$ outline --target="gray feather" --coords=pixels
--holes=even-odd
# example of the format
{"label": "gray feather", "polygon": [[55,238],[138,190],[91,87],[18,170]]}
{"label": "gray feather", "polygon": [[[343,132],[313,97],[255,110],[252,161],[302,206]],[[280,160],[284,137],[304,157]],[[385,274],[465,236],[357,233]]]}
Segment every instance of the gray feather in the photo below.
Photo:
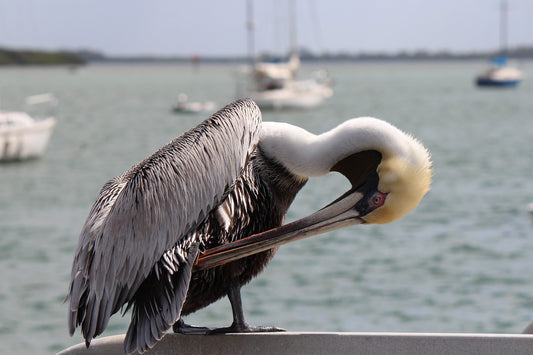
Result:
{"label": "gray feather", "polygon": [[[105,184],[90,212],[81,233],[73,264],[70,287],[67,297],[69,301],[69,330],[71,335],[79,324],[87,343],[103,331],[111,314],[117,312],[123,304],[130,301],[163,254],[196,228],[209,212],[220,204],[228,187],[237,179],[258,142],[260,133],[261,113],[252,100],[243,99],[233,103],[216,113],[197,127],[183,134],[142,162]],[[148,339],[134,339],[142,349],[147,345]],[[186,293],[186,289],[178,291]],[[160,324],[154,329],[160,329]]]}
{"label": "gray feather", "polygon": [[[124,354],[130,354],[136,351],[143,352],[153,347],[157,341],[161,339],[165,333],[167,329],[179,319],[181,310],[186,297],[191,276],[192,268],[198,254],[198,250],[197,243],[186,250],[178,247],[171,249],[168,253],[184,255],[185,258],[176,258],[177,262],[172,266],[175,271],[168,279],[159,280],[153,277],[154,270],[152,274],[152,282],[158,282],[155,285],[150,283],[146,284],[144,290],[140,290],[141,296],[135,302],[132,313],[132,320],[128,329],[124,342]],[[155,268],[160,267],[157,264]]]}

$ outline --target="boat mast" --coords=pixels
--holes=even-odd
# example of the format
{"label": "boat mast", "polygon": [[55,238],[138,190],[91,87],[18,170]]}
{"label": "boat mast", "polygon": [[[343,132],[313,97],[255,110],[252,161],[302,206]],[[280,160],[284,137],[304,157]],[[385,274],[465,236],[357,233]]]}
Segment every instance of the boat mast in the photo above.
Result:
{"label": "boat mast", "polygon": [[500,47],[501,55],[503,55],[507,56],[508,49],[507,38],[507,23],[508,9],[508,5],[506,0],[501,0],[500,9]]}
{"label": "boat mast", "polygon": [[248,59],[251,65],[255,65],[255,41],[254,34],[255,26],[253,18],[253,0],[248,0],[246,7],[246,14],[247,22],[246,20],[247,36],[247,49]]}
{"label": "boat mast", "polygon": [[295,4],[295,0],[289,0],[289,9],[290,35],[291,57],[299,57],[297,41],[297,34],[296,17]]}

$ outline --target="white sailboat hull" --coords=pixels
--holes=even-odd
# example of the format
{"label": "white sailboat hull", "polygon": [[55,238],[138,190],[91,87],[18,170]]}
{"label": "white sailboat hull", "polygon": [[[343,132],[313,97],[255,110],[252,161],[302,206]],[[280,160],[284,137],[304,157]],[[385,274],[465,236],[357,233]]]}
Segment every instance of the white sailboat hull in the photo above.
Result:
{"label": "white sailboat hull", "polygon": [[252,98],[257,103],[260,108],[272,109],[295,108],[312,108],[321,104],[333,95],[333,90],[327,85],[319,83],[314,80],[308,80],[302,81],[288,80],[283,87],[277,89],[248,92],[245,96]]}
{"label": "white sailboat hull", "polygon": [[[42,156],[48,144],[53,128],[56,123],[55,119],[51,117],[43,120],[36,121],[30,118],[26,115],[29,119],[22,124],[0,124],[0,161],[25,160]],[[0,116],[5,115],[25,115],[24,113],[0,113]]]}
{"label": "white sailboat hull", "polygon": [[476,82],[478,86],[504,86],[513,87],[518,85],[522,79],[523,75],[518,69],[512,67],[506,66],[499,67],[493,67],[489,69],[485,72],[481,74],[476,78]]}

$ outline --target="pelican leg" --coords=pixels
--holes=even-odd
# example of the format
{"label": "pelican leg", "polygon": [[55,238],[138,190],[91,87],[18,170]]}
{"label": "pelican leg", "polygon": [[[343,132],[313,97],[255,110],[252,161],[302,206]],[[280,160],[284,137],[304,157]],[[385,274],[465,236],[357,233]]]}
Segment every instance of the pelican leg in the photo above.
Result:
{"label": "pelican leg", "polygon": [[240,291],[241,287],[238,279],[236,277],[231,283],[228,290],[228,294],[227,294],[231,304],[233,316],[233,324],[229,327],[212,329],[209,334],[234,333],[270,332],[280,332],[285,331],[285,329],[274,327],[255,326],[251,326],[244,320],[244,316]]}
{"label": "pelican leg", "polygon": [[175,324],[174,322],[173,329],[174,333],[177,333],[187,335],[204,335],[208,334],[213,330],[210,328],[190,325],[185,323],[181,317]]}

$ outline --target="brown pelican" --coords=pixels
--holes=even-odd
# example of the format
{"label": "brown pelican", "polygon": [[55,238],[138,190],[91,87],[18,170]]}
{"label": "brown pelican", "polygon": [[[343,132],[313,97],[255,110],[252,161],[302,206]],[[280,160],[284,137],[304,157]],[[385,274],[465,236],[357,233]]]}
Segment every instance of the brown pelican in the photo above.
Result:
{"label": "brown pelican", "polygon": [[[431,177],[430,155],[419,142],[386,122],[372,118],[352,119],[321,135],[314,135],[301,128],[282,123],[261,123],[261,112],[252,100],[243,99],[230,104],[129,170],[104,185],[82,229],[74,259],[68,296],[70,335],[79,325],[88,347],[92,338],[103,332],[111,316],[123,307],[132,308],[131,322],[124,343],[124,353],[142,352],[152,347],[172,325],[176,332],[207,332],[208,328],[195,328],[184,323],[181,317],[200,309],[227,295],[233,309],[233,324],[220,332],[275,331],[279,328],[252,327],[245,322],[241,305],[240,288],[258,274],[272,258],[278,245],[287,241],[357,223],[387,223],[402,217],[416,206],[429,188]],[[332,171],[339,172],[347,177],[353,186],[348,192],[310,217],[282,226],[287,209],[309,177],[322,176]],[[216,248],[224,245],[231,245],[225,251]]]}

